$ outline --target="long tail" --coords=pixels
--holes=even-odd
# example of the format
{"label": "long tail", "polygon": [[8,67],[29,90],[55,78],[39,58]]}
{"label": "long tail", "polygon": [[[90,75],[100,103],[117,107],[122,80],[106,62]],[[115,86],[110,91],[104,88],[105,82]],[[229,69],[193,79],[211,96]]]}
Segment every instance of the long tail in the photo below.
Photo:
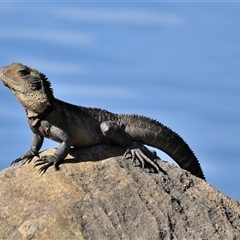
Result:
{"label": "long tail", "polygon": [[158,122],[149,118],[141,116],[135,115],[124,115],[122,114],[118,116],[125,129],[125,131],[131,136],[134,141],[138,141],[150,146],[157,148],[169,155],[180,167],[187,170],[192,173],[192,174],[205,180],[203,172],[198,160],[193,152],[185,141],[176,133],[169,128]]}

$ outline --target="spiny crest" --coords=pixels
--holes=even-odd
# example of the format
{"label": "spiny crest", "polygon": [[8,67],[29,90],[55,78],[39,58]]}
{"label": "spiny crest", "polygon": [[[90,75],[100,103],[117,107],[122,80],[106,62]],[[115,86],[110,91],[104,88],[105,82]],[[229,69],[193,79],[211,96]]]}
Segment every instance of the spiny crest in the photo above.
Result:
{"label": "spiny crest", "polygon": [[46,76],[45,74],[44,76],[44,74],[40,72],[39,75],[40,73],[40,77],[43,82],[45,87],[49,89],[49,90],[53,95],[53,90],[51,86],[51,83]]}

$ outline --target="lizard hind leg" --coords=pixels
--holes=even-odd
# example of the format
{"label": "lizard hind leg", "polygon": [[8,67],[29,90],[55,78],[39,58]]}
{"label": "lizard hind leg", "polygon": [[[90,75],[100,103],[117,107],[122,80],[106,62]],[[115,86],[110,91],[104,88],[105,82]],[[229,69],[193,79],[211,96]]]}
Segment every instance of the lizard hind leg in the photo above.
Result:
{"label": "lizard hind leg", "polygon": [[100,128],[103,134],[106,138],[106,142],[109,142],[114,143],[120,146],[127,148],[126,153],[125,151],[124,158],[127,159],[131,158],[133,162],[137,160],[140,161],[142,168],[144,168],[146,163],[152,167],[154,168],[155,172],[159,172],[160,170],[158,166],[158,165],[151,159],[156,158],[156,153],[153,153],[145,147],[142,143],[138,142],[133,142],[130,136],[124,129],[117,125],[117,123],[113,121],[106,121],[101,123]]}

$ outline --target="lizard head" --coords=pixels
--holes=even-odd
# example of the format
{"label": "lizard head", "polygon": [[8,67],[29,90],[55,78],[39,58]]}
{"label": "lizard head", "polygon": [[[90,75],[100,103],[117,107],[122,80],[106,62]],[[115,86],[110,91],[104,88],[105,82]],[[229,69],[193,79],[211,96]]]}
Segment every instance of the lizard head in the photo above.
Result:
{"label": "lizard head", "polygon": [[10,65],[5,67],[0,70],[0,78],[5,86],[11,90],[15,96],[25,109],[27,113],[28,117],[34,117],[42,113],[47,107],[51,105],[50,102],[51,98],[54,98],[50,83],[47,79],[45,75],[30,67],[23,65],[20,63],[14,63]]}

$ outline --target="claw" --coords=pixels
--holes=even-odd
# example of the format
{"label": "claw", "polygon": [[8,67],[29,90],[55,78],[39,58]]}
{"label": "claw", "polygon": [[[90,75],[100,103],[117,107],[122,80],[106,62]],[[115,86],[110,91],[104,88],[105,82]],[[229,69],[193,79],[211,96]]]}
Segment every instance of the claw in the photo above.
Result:
{"label": "claw", "polygon": [[141,163],[141,167],[144,168],[145,166],[145,165],[144,161],[146,156],[141,152],[139,151],[140,152],[135,151],[137,152],[133,153],[134,158],[136,159],[136,156],[138,158]]}
{"label": "claw", "polygon": [[[140,161],[142,169],[143,168],[145,167],[145,162],[149,163],[156,171],[157,172],[161,171],[160,170],[157,164],[147,156],[144,152],[149,153],[150,153],[155,156],[156,154],[156,153],[154,154],[143,145],[140,143],[135,143],[137,142],[133,143],[132,142],[132,146],[126,150],[125,154],[122,156],[127,159],[131,158],[133,163],[137,158]],[[130,155],[129,157],[126,155]]]}
{"label": "claw", "polygon": [[[36,165],[35,163],[34,168],[37,166],[44,165],[42,164],[50,163],[48,161],[43,159],[40,159],[35,161]],[[51,164],[53,164],[52,162]]]}
{"label": "claw", "polygon": [[24,160],[23,159],[21,156],[20,158],[18,158],[11,162],[11,165],[13,165],[20,161]]}
{"label": "claw", "polygon": [[34,153],[34,152],[30,150],[29,152],[28,152],[24,155],[18,158],[13,161],[12,161],[11,165],[13,165],[21,161],[22,161],[22,162],[21,166],[25,164],[26,163],[30,163],[35,156],[39,157],[38,153]]}
{"label": "claw", "polygon": [[42,158],[35,161],[35,163],[34,168],[38,166],[41,166],[39,170],[40,175],[41,174],[44,174],[47,170],[49,167],[53,165],[53,166],[55,170],[59,170],[58,164],[59,164],[55,156],[52,156],[48,155],[50,156],[46,155],[48,156],[43,156]]}
{"label": "claw", "polygon": [[29,158],[28,158],[24,160],[22,160],[22,162],[21,166],[25,164],[26,163],[30,163],[32,161],[33,157]]}
{"label": "claw", "polygon": [[125,159],[126,157],[126,159],[131,157],[132,156],[127,157],[127,155],[131,155],[130,149],[127,149],[123,156]]}
{"label": "claw", "polygon": [[18,158],[13,161],[12,161],[11,165],[13,165],[17,163],[22,161],[21,166],[25,164],[26,163],[30,163],[32,161],[33,157],[27,157],[25,160],[23,157],[19,157],[21,158]]}
{"label": "claw", "polygon": [[46,164],[39,169],[39,174],[44,174],[49,167],[53,165],[54,164],[50,162]]}

